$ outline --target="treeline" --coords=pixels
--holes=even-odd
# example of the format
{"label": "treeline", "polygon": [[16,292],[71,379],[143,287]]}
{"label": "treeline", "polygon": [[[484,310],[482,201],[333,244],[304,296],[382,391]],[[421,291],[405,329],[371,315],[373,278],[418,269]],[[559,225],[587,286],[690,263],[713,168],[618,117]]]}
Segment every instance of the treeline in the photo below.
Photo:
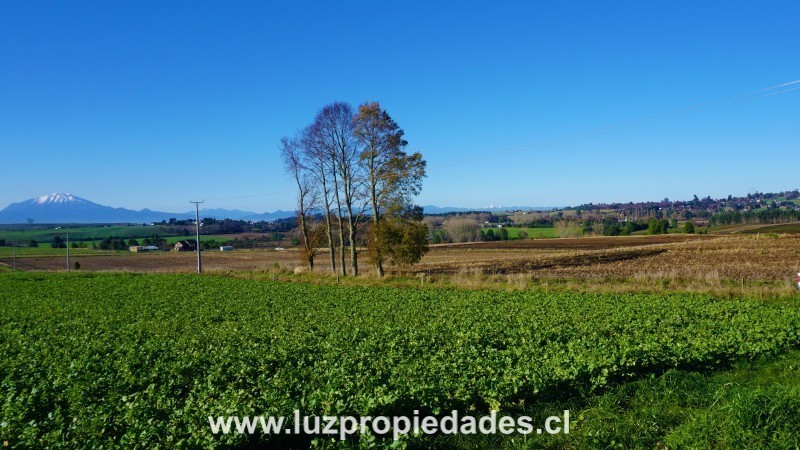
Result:
{"label": "treeline", "polygon": [[584,221],[582,224],[582,230],[583,234],[593,234],[607,236],[627,236],[639,231],[647,230],[647,235],[668,234],[670,229],[680,230],[680,232],[692,234],[696,232],[694,224],[689,220],[680,224],[677,219],[673,219],[669,220],[665,219],[651,218],[647,220],[638,220],[620,221],[615,218],[606,218],[601,221]]}
{"label": "treeline", "polygon": [[708,223],[713,226],[720,226],[738,224],[777,224],[797,221],[800,220],[800,211],[789,209],[761,209],[749,211],[727,211],[713,214]]}
{"label": "treeline", "polygon": [[[420,153],[406,153],[407,142],[404,138],[404,132],[377,102],[362,104],[356,112],[348,103],[337,102],[323,107],[311,123],[292,137],[282,138],[280,145],[286,170],[294,181],[297,191],[297,221],[301,244],[301,260],[310,270],[314,270],[314,259],[320,247],[328,247],[331,273],[359,274],[358,255],[359,235],[366,238],[370,259],[380,277],[384,274],[383,263],[408,264],[417,262],[427,249],[427,228],[422,222],[422,209],[413,204],[413,199],[421,190],[426,164]],[[323,211],[322,220],[316,220],[316,211]]]}
{"label": "treeline", "polygon": [[[223,234],[256,233],[287,232],[296,227],[295,219],[291,218],[285,218],[267,222],[267,221],[251,222],[244,220],[206,218],[200,219],[203,226],[203,234]],[[178,236],[192,236],[195,232],[194,220],[190,221],[171,219],[160,226],[165,235]]]}
{"label": "treeline", "polygon": [[[657,210],[670,210],[676,213],[702,215],[725,209],[740,211],[751,209],[768,208],[780,208],[797,209],[798,205],[791,201],[800,198],[800,192],[796,189],[777,193],[750,193],[742,197],[736,197],[729,195],[725,198],[713,199],[709,196],[701,198],[695,194],[691,200],[683,201],[673,201],[667,198],[660,201],[617,203],[602,203],[596,204],[592,203],[571,207],[564,208],[564,210],[588,211],[611,210],[642,215]],[[684,216],[685,220],[692,218]]]}
{"label": "treeline", "polygon": [[[218,241],[214,239],[201,241],[201,250],[214,250],[221,246],[232,246],[236,249],[252,249],[260,247],[265,247],[270,243],[283,240],[286,237],[280,233],[274,233],[270,236],[263,235],[263,236],[256,238],[252,238],[244,237]],[[291,243],[293,245],[299,245],[299,240],[293,239]]]}

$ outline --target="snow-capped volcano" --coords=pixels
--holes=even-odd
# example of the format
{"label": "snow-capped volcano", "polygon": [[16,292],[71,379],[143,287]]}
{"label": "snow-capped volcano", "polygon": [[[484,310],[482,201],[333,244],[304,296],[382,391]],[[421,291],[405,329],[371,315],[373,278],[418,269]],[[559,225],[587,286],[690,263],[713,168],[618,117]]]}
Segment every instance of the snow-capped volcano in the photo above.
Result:
{"label": "snow-capped volcano", "polygon": [[147,210],[135,211],[123,208],[115,208],[98,204],[69,193],[52,193],[16,203],[11,204],[0,212],[0,223],[24,223],[32,221],[36,223],[139,223],[162,220],[166,217],[176,216]]}
{"label": "snow-capped volcano", "polygon": [[88,202],[85,200],[80,198],[73,195],[69,193],[51,193],[53,194],[44,195],[32,200],[35,200],[36,204],[61,204],[71,202]]}
{"label": "snow-capped volcano", "polygon": [[[179,213],[162,212],[145,209],[138,211],[122,208],[117,208],[101,205],[69,193],[52,193],[23,201],[11,204],[4,209],[0,210],[0,224],[22,224],[26,223],[47,224],[66,224],[89,223],[93,224],[110,223],[143,223],[158,222],[172,218],[183,219],[193,219],[195,215],[194,211]],[[257,214],[249,211],[218,209],[199,211],[204,217],[225,218],[251,220],[273,220],[295,216],[293,211],[276,211],[272,213]]]}

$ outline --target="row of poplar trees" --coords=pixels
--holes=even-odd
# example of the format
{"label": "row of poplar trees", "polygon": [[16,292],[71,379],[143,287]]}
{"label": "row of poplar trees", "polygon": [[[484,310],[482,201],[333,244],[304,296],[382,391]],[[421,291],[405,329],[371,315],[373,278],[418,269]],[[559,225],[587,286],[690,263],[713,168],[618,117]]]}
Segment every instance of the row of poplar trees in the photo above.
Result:
{"label": "row of poplar trees", "polygon": [[301,259],[313,272],[315,256],[321,248],[328,247],[331,272],[348,275],[348,252],[350,274],[359,275],[357,237],[367,235],[369,258],[379,276],[384,276],[384,264],[404,265],[416,263],[428,249],[428,231],[422,220],[422,209],[413,204],[413,198],[420,192],[427,165],[420,153],[407,154],[404,132],[377,102],[363,103],[356,112],[348,103],[338,102],[326,106],[318,112],[312,123],[291,137],[283,137],[280,146],[286,169],[296,183],[298,223],[302,243]]}

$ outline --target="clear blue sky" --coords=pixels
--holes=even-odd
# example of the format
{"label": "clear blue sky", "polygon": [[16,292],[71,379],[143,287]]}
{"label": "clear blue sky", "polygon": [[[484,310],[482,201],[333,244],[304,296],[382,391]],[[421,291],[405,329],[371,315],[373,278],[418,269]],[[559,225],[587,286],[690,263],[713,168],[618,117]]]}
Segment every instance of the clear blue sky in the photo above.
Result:
{"label": "clear blue sky", "polygon": [[659,200],[800,188],[800,90],[670,120],[509,154],[491,153],[586,131],[800,79],[800,5],[796,2],[685,2],[640,0],[608,2],[317,2],[280,2],[4,1],[0,21],[0,206],[50,192],[69,192],[105,205],[177,211],[190,210],[189,200],[206,199],[206,206],[262,211],[294,208],[291,185],[283,172],[277,149],[279,138],[305,126],[326,102],[378,100],[405,130],[410,150],[423,152],[431,168],[417,203],[469,207],[496,205],[572,205],[588,202]]}

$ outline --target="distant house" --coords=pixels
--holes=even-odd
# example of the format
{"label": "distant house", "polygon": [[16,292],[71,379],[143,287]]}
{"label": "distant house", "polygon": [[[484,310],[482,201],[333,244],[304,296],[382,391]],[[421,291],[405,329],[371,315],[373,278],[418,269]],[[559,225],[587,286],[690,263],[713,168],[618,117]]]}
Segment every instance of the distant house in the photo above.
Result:
{"label": "distant house", "polygon": [[228,251],[233,251],[234,249],[234,247],[229,245],[227,246],[220,246],[219,250],[224,252]]}
{"label": "distant house", "polygon": [[174,248],[175,251],[195,251],[196,249],[196,245],[195,241],[191,241],[183,240],[185,241],[180,241],[175,243]]}

